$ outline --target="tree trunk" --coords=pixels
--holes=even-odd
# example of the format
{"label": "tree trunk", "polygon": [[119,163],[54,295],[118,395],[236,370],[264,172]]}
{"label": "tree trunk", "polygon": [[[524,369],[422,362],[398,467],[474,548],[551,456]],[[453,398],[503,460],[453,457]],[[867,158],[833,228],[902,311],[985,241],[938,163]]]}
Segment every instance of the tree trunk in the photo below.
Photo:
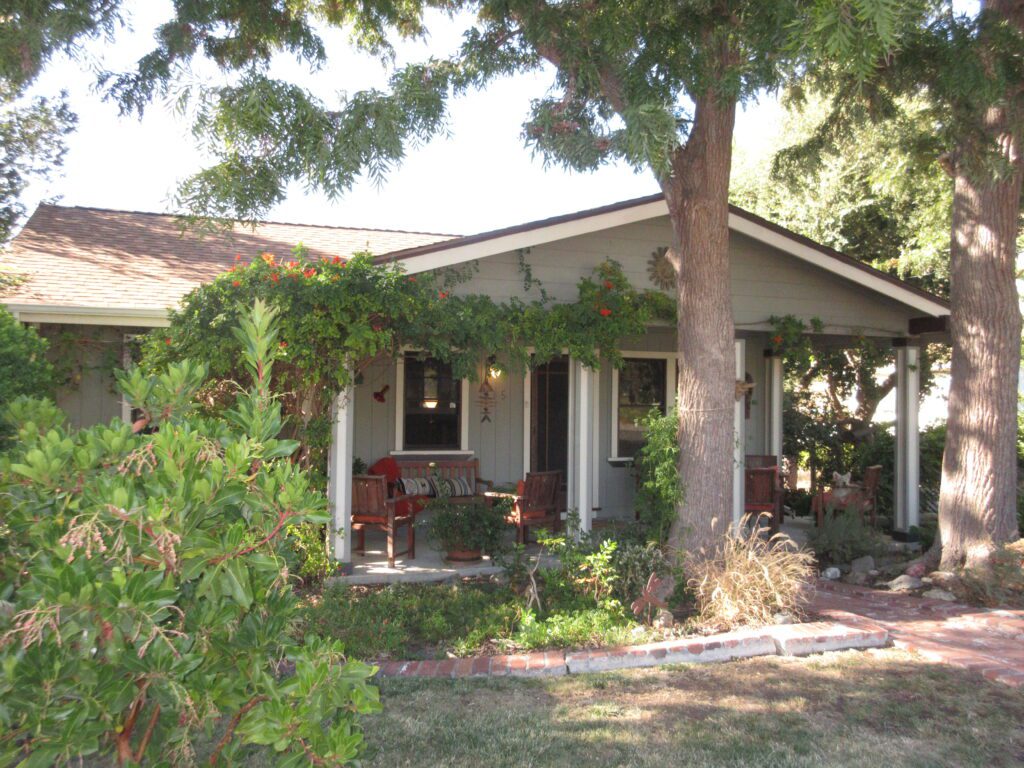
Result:
{"label": "tree trunk", "polygon": [[994,548],[1017,538],[1016,505],[1017,475],[1016,439],[1017,427],[1017,393],[1022,325],[1015,279],[1016,242],[1022,182],[1019,132],[1002,107],[989,109],[984,118],[989,134],[997,139],[1001,154],[1012,170],[1000,175],[978,169],[979,163],[958,162],[954,174],[951,259],[951,318],[952,352],[948,418],[939,503],[939,527],[943,569],[984,566]]}
{"label": "tree trunk", "polygon": [[699,558],[702,551],[710,551],[715,537],[731,524],[734,432],[735,377],[734,334],[728,249],[728,193],[736,102],[723,103],[708,93],[695,101],[694,120],[688,142],[673,157],[672,177],[662,181],[674,233],[673,254],[677,272],[679,374],[678,378],[680,475],[685,497],[669,533],[669,547]]}

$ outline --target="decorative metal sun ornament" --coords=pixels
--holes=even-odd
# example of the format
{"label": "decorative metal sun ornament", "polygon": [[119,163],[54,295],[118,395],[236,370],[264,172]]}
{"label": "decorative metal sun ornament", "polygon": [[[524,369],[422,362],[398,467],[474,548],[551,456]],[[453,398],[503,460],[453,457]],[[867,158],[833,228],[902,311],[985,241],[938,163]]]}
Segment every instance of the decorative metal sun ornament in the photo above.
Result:
{"label": "decorative metal sun ornament", "polygon": [[659,289],[667,291],[673,290],[676,284],[676,271],[668,257],[668,248],[662,245],[653,251],[648,262],[648,273],[650,281]]}

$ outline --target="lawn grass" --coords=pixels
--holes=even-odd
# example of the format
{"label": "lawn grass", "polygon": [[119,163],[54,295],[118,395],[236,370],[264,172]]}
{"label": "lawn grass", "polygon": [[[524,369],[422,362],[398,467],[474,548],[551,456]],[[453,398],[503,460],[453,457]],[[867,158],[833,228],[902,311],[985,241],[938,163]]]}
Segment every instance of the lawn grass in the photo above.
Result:
{"label": "lawn grass", "polygon": [[497,678],[473,680],[389,679],[382,681],[383,713],[362,720],[370,747],[365,766],[398,767],[525,766],[552,768],[584,765],[644,767],[681,766],[1016,766],[1024,764],[1024,692],[988,682],[974,673],[929,663],[907,652],[889,650],[829,654],[801,659],[770,657],[731,663],[539,680]]}

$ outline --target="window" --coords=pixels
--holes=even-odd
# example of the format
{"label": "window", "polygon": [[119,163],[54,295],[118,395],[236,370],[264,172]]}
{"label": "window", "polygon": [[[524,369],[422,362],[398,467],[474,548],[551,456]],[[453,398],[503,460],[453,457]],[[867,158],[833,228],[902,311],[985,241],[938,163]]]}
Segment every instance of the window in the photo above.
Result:
{"label": "window", "polygon": [[404,405],[403,420],[404,450],[459,450],[461,446],[461,381],[452,377],[451,365],[432,358],[422,358],[410,352],[404,358]]}
{"label": "window", "polygon": [[633,458],[644,442],[643,430],[638,423],[654,406],[666,414],[668,384],[667,377],[668,361],[664,358],[625,358],[623,367],[618,371],[617,406],[617,458]]}

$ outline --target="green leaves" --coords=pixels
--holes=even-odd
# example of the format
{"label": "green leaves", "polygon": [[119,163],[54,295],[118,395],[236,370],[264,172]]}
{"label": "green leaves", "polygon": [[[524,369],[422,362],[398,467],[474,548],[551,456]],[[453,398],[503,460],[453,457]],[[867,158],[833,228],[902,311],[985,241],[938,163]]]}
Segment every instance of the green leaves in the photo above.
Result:
{"label": "green leaves", "polygon": [[[92,755],[103,764],[184,764],[192,758],[194,734],[228,726],[226,760],[247,745],[269,745],[277,765],[308,765],[312,756],[328,765],[352,761],[363,746],[357,715],[379,708],[369,666],[346,662],[338,647],[309,638],[303,648],[290,633],[298,605],[289,584],[284,541],[288,524],[325,521],[326,498],[312,489],[308,475],[288,460],[297,444],[279,438],[281,408],[271,394],[270,364],[277,351],[275,313],[262,303],[248,313],[237,341],[257,383],[239,398],[234,421],[256,425],[259,435],[231,429],[222,421],[196,416],[190,399],[203,384],[204,367],[184,362],[152,376],[133,371],[121,377],[126,389],[160,426],[152,434],[137,434],[120,422],[67,433],[52,404],[16,401],[9,411],[22,440],[0,460],[0,596],[14,607],[0,617],[0,764],[57,765]],[[295,675],[282,675],[278,663],[286,658],[296,661]],[[117,750],[117,740],[127,740],[133,758]]]}

